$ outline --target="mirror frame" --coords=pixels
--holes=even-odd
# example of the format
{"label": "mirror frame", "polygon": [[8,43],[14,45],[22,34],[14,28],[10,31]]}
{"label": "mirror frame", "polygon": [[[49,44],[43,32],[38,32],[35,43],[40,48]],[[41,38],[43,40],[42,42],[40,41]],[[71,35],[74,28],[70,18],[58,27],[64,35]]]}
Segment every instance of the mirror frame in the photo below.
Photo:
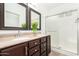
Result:
{"label": "mirror frame", "polygon": [[0,14],[1,14],[0,19],[0,30],[28,30],[28,16],[27,17],[28,13],[28,6],[23,3],[16,3],[26,8],[26,20],[27,28],[25,29],[24,29],[20,27],[10,27],[6,26],[5,28],[4,23],[5,17],[4,19],[5,15],[4,16],[5,13],[4,8],[5,10],[5,5],[4,4],[6,3],[0,3],[0,9],[1,7]]}
{"label": "mirror frame", "polygon": [[38,30],[41,30],[41,14],[35,10],[29,7],[29,29],[32,30],[31,25],[31,11],[32,11],[38,15],[39,15],[39,23],[40,21],[39,26]]}
{"label": "mirror frame", "polygon": [[40,21],[39,25],[39,29],[37,30],[41,30],[41,14],[27,5],[23,3],[16,3],[26,8],[26,20],[27,28],[25,29],[18,27],[5,27],[4,24],[4,20],[5,20],[4,16],[5,18],[4,13],[4,6],[5,8],[4,4],[6,3],[0,3],[0,30],[32,30],[31,27],[31,11],[32,11],[39,15],[39,23]]}

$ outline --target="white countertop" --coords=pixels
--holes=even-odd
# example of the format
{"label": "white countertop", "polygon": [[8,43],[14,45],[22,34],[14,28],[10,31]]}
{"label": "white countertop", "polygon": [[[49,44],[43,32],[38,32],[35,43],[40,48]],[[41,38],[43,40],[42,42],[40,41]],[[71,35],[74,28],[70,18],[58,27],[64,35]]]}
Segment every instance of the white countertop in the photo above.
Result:
{"label": "white countertop", "polygon": [[23,36],[18,38],[5,41],[1,41],[0,44],[0,49],[14,45],[25,42],[35,39],[46,36],[49,36],[47,35],[41,35],[43,34],[34,36],[33,35],[29,36]]}

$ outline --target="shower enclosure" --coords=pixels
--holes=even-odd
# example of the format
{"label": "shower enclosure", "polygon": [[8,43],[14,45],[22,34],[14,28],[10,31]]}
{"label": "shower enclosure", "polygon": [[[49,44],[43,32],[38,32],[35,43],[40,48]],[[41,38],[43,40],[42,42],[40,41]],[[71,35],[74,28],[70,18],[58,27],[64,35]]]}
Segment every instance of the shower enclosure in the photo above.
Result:
{"label": "shower enclosure", "polygon": [[46,16],[45,23],[45,30],[46,28],[45,32],[46,34],[50,34],[51,36],[51,44],[52,50],[56,48],[56,49],[65,51],[77,54],[77,37],[78,31],[77,33],[78,27],[78,17],[79,19],[78,13],[78,9],[72,9],[74,10],[70,10],[62,12],[57,14]]}

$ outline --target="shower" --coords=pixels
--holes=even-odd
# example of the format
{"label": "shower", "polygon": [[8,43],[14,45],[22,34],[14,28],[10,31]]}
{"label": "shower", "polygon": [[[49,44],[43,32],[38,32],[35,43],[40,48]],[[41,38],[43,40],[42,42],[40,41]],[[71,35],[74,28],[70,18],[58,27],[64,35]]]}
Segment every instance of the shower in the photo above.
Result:
{"label": "shower", "polygon": [[[65,10],[59,13],[53,14],[51,10],[52,15],[50,15],[46,16],[45,23],[45,32],[46,34],[50,34],[51,36],[51,46],[52,48],[50,49],[55,50],[53,49],[57,50],[56,49],[64,51],[71,53],[77,54],[77,34],[78,20],[79,16],[78,18],[78,9],[74,9],[70,10]],[[64,9],[65,9],[65,7],[61,7]],[[54,9],[53,12],[55,11]],[[61,8],[60,9],[61,11]]]}

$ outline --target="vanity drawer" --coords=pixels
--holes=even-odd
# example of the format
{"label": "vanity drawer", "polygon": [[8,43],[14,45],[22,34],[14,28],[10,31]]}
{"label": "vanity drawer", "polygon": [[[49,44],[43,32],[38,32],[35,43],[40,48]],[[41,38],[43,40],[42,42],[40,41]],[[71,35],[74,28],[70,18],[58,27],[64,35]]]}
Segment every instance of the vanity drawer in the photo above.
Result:
{"label": "vanity drawer", "polygon": [[40,55],[42,56],[46,56],[46,52],[45,52]]}
{"label": "vanity drawer", "polygon": [[46,37],[44,37],[41,39],[41,43],[46,41]]}
{"label": "vanity drawer", "polygon": [[35,47],[31,49],[29,49],[29,54],[30,56],[38,51],[40,51],[40,47],[38,46]]}
{"label": "vanity drawer", "polygon": [[42,54],[45,50],[46,52],[46,42],[42,44],[41,45],[41,52]]}
{"label": "vanity drawer", "polygon": [[45,47],[46,47],[46,42],[41,44],[41,49]]}
{"label": "vanity drawer", "polygon": [[30,41],[29,44],[29,48],[31,48],[37,45],[39,45],[40,41],[41,40],[37,39],[33,41]]}
{"label": "vanity drawer", "polygon": [[40,56],[40,51],[38,51],[31,56]]}

